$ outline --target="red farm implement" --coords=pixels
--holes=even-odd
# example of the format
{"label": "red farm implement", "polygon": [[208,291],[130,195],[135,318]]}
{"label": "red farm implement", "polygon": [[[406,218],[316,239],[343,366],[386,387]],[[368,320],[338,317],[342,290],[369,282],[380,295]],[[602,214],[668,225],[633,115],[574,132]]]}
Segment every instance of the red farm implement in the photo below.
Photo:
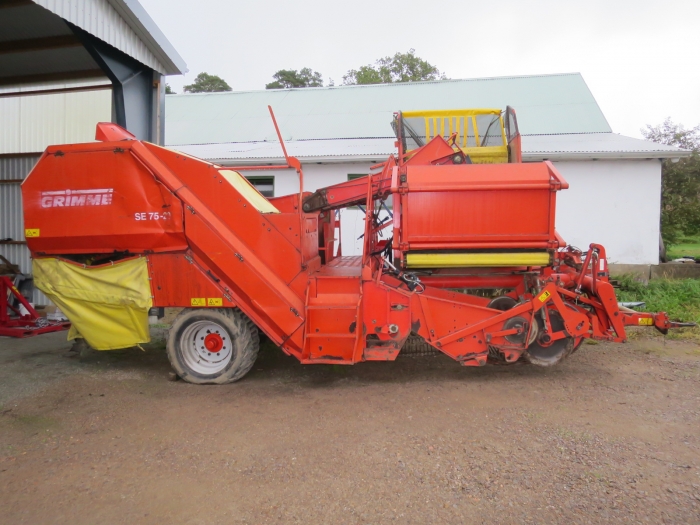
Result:
{"label": "red farm implement", "polygon": [[19,268],[0,255],[0,304],[0,336],[16,337],[21,338],[57,331],[64,330],[70,327],[70,323],[50,321],[40,316],[29,302],[22,294],[15,284],[15,279],[20,273]]}

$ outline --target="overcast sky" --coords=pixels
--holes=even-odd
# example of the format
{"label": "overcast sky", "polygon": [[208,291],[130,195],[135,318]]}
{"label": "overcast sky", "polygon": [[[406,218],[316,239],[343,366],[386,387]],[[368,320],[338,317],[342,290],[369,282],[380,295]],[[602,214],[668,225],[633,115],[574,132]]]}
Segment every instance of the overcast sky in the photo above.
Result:
{"label": "overcast sky", "polygon": [[189,73],[183,77],[169,77],[168,83],[178,92],[201,71],[221,76],[236,90],[263,89],[277,70],[310,67],[340,85],[347,70],[372,63],[378,58],[415,48],[416,54],[439,68],[449,79],[575,72],[581,72],[614,132],[639,137],[643,125],[660,123],[668,116],[690,128],[700,123],[700,0],[547,0],[451,1],[437,2],[410,0],[395,2],[376,0],[331,1],[303,0],[230,1],[222,0],[139,0],[189,66]]}

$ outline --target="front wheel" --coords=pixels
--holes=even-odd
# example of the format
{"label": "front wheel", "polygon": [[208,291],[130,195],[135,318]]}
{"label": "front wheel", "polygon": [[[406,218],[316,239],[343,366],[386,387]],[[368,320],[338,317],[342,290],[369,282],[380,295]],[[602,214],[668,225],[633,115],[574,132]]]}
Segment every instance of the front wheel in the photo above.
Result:
{"label": "front wheel", "polygon": [[259,333],[253,322],[238,309],[196,309],[186,308],[178,315],[170,328],[167,345],[167,354],[172,367],[179,377],[188,382],[196,384],[224,384],[239,380],[252,368],[259,350]]}

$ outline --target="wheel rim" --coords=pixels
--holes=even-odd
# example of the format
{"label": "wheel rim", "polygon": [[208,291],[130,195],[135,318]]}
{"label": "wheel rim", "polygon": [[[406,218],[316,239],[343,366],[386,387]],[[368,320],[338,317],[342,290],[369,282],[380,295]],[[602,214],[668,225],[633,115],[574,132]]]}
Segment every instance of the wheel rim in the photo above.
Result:
{"label": "wheel rim", "polygon": [[233,345],[231,336],[225,328],[217,323],[207,320],[193,322],[183,331],[180,340],[180,346],[185,364],[194,372],[205,375],[216,374],[225,369],[231,361]]}

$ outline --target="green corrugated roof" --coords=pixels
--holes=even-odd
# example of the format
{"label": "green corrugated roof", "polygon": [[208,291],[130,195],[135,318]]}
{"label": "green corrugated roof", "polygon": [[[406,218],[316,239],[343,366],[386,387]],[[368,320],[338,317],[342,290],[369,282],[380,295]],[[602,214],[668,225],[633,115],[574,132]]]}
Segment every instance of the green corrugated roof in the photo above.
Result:
{"label": "green corrugated roof", "polygon": [[610,132],[609,126],[580,73],[491,78],[357,86],[174,95],[166,96],[166,144],[173,145],[277,140],[266,106],[272,105],[285,140],[392,137],[390,125],[393,112],[398,111],[489,107],[500,108],[510,105],[516,109],[521,133],[525,135]]}

